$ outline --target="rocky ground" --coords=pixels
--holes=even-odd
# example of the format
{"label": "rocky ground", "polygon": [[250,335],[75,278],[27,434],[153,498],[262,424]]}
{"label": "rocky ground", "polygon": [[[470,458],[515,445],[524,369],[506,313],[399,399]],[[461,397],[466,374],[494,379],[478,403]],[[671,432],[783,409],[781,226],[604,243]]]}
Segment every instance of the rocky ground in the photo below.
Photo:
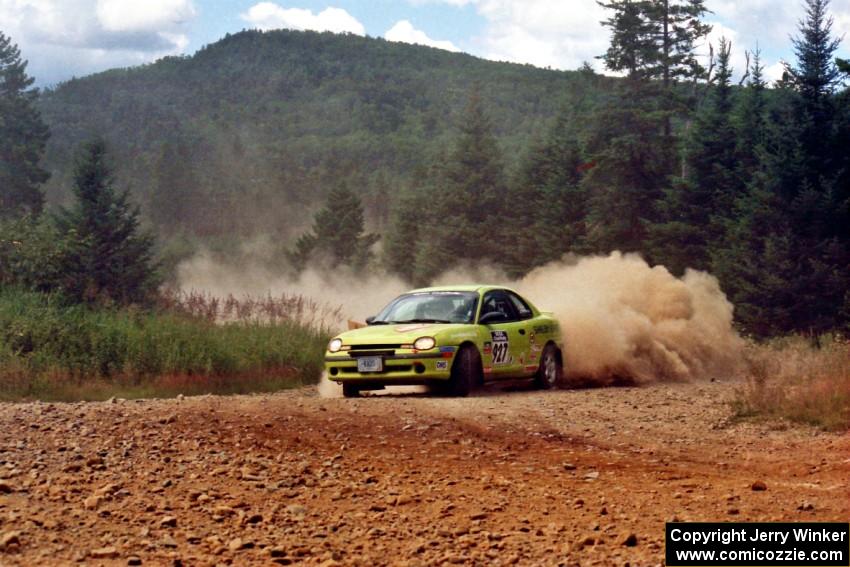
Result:
{"label": "rocky ground", "polygon": [[218,564],[429,565],[449,563],[487,565],[655,565],[663,562],[665,520],[742,521],[847,521],[850,516],[850,436],[779,425],[730,422],[729,400],[736,385],[724,382],[547,392],[489,390],[469,399],[442,399],[404,395],[372,396],[357,400],[323,399],[312,388],[271,395],[227,398],[210,396],[177,400],[65,404],[8,404],[0,406],[0,565],[214,565]]}

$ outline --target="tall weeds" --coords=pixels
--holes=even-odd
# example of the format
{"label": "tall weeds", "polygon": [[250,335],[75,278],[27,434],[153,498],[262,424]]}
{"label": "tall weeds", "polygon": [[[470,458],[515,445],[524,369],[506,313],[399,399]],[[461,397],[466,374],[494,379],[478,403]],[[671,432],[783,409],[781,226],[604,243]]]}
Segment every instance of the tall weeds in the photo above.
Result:
{"label": "tall weeds", "polygon": [[764,416],[774,418],[783,418],[832,430],[850,430],[850,342],[845,338],[835,335],[812,338],[796,336],[779,339],[761,345],[751,344],[748,349],[749,381],[746,387],[742,389],[736,401],[736,411],[741,416]]}
{"label": "tall weeds", "polygon": [[160,309],[166,312],[190,316],[212,322],[224,323],[229,322],[276,324],[284,322],[294,322],[313,328],[326,330],[338,326],[343,318],[341,307],[321,303],[301,295],[289,294],[258,296],[246,295],[240,298],[230,295],[222,298],[206,293],[194,291],[186,292],[182,291],[166,290],[161,294],[159,302]]}
{"label": "tall weeds", "polygon": [[65,303],[56,296],[6,289],[0,291],[0,398],[83,399],[111,394],[164,395],[178,393],[258,391],[319,380],[322,356],[335,311],[297,297],[237,300],[233,298],[222,300],[202,295],[167,296],[158,310],[94,309]]}

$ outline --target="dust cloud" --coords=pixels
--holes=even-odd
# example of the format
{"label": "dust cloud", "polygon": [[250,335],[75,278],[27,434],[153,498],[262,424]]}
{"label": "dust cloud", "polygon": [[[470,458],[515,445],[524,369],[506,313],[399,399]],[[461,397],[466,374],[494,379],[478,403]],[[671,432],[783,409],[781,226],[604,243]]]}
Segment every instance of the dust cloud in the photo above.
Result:
{"label": "dust cloud", "polygon": [[639,382],[658,380],[675,380],[721,378],[737,372],[743,342],[733,328],[733,307],[723,293],[716,278],[704,272],[688,270],[682,278],[676,278],[663,266],[652,267],[638,255],[615,252],[608,256],[565,259],[537,269],[515,284],[516,289],[543,309],[552,311],[561,324],[565,340],[564,362],[568,378],[608,382],[620,379]]}
{"label": "dust cloud", "polygon": [[339,384],[329,380],[326,372],[322,372],[317,388],[318,393],[320,397],[328,399],[333,398],[343,398],[342,386]]}
{"label": "dust cloud", "polygon": [[[329,271],[311,268],[306,270],[297,277],[293,277],[284,266],[276,264],[261,256],[236,264],[219,261],[210,253],[203,252],[180,264],[177,269],[178,287],[184,291],[199,291],[222,297],[232,294],[236,297],[293,294],[311,298],[321,305],[334,308],[340,306],[345,317],[362,321],[367,317],[374,315],[392,299],[407,290],[409,286],[399,279],[388,275],[378,275],[370,277],[355,276],[349,268],[341,267]],[[340,328],[334,330],[345,330],[345,320]]]}
{"label": "dust cloud", "polygon": [[[662,266],[651,266],[638,255],[615,252],[607,256],[589,257],[568,257],[537,269],[520,280],[511,281],[497,270],[486,266],[450,271],[438,278],[436,285],[482,282],[508,285],[527,297],[542,310],[552,312],[560,322],[565,340],[564,362],[567,377],[575,383],[588,381],[603,384],[619,381],[643,383],[658,380],[678,380],[720,378],[736,373],[743,342],[733,328],[733,307],[721,290],[717,279],[707,273],[690,270],[679,279]],[[262,261],[250,261],[237,267],[216,261],[210,254],[200,254],[178,267],[180,289],[202,291],[217,295],[301,294],[325,305],[341,306],[344,318],[360,320],[375,314],[392,299],[410,288],[402,280],[383,274],[356,276],[345,269],[322,270],[310,269],[295,279],[286,270]],[[338,395],[338,386],[324,379],[320,389],[330,395]],[[346,328],[343,319],[339,330]]]}

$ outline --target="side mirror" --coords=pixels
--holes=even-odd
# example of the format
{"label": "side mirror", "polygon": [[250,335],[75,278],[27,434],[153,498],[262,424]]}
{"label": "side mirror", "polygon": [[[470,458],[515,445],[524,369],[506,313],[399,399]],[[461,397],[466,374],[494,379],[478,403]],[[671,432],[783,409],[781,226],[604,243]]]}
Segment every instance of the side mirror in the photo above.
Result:
{"label": "side mirror", "polygon": [[375,320],[375,316],[370,316],[365,319],[365,321],[367,325],[371,325]]}
{"label": "side mirror", "polygon": [[503,321],[505,317],[502,313],[495,311],[489,312],[483,315],[479,318],[479,324],[485,325],[498,322]]}

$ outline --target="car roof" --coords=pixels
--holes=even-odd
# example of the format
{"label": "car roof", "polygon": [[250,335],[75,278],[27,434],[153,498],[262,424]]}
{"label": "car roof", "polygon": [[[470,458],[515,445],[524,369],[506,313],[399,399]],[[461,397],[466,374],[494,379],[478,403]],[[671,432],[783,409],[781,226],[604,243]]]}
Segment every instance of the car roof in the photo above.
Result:
{"label": "car roof", "polygon": [[480,284],[469,284],[465,285],[441,286],[434,287],[422,288],[410,291],[409,293],[444,292],[484,292],[493,289],[511,289],[503,286]]}

